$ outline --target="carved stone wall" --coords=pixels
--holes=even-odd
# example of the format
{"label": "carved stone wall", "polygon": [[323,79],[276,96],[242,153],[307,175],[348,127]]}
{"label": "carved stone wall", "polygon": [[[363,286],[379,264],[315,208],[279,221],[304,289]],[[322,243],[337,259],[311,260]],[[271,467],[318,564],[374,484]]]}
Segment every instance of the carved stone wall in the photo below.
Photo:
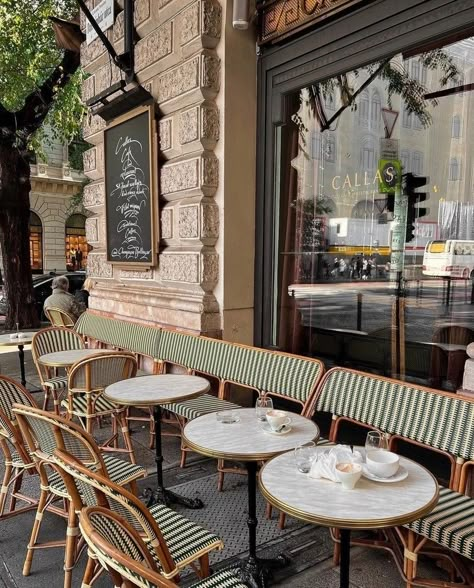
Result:
{"label": "carved stone wall", "polygon": [[[87,237],[94,250],[89,255],[88,271],[98,282],[90,301],[92,307],[103,311],[213,335],[220,335],[222,330],[221,301],[216,300],[215,289],[221,277],[222,257],[215,248],[220,235],[219,208],[215,195],[219,187],[221,162],[215,151],[221,135],[220,122],[221,116],[216,100],[220,91],[223,65],[218,50],[223,32],[223,8],[218,0],[136,0],[135,5],[135,23],[137,38],[135,58],[138,81],[149,90],[157,102],[160,118],[158,122],[160,151],[159,180],[160,187],[159,256],[157,267],[147,270],[131,269],[106,262],[106,246],[103,132],[106,125],[100,117],[89,114],[84,121],[84,137],[93,145],[84,155],[84,171],[91,181],[84,189],[84,205],[92,215],[86,222]],[[96,39],[89,45],[82,45],[81,64],[90,75],[84,82],[82,92],[85,101],[101,92],[121,78],[121,72],[112,64],[100,40]],[[123,12],[120,12],[107,36],[119,54],[123,49]]]}

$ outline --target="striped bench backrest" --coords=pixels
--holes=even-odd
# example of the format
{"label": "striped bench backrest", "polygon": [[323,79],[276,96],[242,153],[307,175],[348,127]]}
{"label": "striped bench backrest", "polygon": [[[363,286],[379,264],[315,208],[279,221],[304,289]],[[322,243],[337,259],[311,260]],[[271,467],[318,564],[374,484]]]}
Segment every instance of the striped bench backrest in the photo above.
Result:
{"label": "striped bench backrest", "polygon": [[118,348],[151,357],[155,357],[158,349],[161,329],[151,326],[123,320],[108,317],[97,314],[88,310],[80,316],[75,326],[75,330],[82,335],[96,340],[105,344],[114,346]]}
{"label": "striped bench backrest", "polygon": [[222,381],[246,386],[256,390],[281,396],[297,402],[304,407],[316,388],[318,382],[324,371],[324,364],[319,360],[256,348],[205,337],[186,334],[175,331],[162,329],[157,360],[183,366],[189,369],[213,376]]}
{"label": "striped bench backrest", "polygon": [[466,460],[474,460],[474,401],[436,390],[349,369],[336,367],[327,372],[319,385],[315,400],[315,411],[331,413],[333,416],[349,418],[369,426],[377,428],[392,435],[397,435],[448,453]]}

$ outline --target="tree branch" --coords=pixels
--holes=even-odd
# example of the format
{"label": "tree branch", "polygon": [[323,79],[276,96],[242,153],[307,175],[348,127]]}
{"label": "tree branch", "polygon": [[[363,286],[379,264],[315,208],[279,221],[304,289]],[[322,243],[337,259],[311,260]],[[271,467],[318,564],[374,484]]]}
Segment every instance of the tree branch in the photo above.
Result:
{"label": "tree branch", "polygon": [[15,114],[6,109],[0,101],[0,140],[3,139],[14,132],[15,128]]}
{"label": "tree branch", "polygon": [[63,55],[61,62],[39,88],[34,91],[26,98],[24,106],[17,113],[17,129],[24,141],[28,141],[32,134],[41,126],[49,111],[55,97],[59,90],[65,86],[78,68],[80,63],[80,57],[79,53],[66,50]]}

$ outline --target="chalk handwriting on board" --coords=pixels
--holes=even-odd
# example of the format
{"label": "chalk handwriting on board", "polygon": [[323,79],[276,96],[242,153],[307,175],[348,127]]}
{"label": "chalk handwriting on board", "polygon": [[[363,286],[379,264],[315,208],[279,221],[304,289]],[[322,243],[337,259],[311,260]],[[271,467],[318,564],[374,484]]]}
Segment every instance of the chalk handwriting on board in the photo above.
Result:
{"label": "chalk handwriting on board", "polygon": [[115,148],[115,154],[121,163],[121,172],[119,178],[110,194],[112,200],[115,204],[115,209],[120,219],[117,225],[116,230],[122,240],[120,246],[113,248],[111,252],[112,259],[123,259],[140,261],[149,259],[152,249],[143,249],[141,219],[145,222],[148,214],[147,209],[150,205],[150,188],[145,182],[145,175],[140,165],[140,161],[144,155],[141,142],[128,136],[119,138]]}

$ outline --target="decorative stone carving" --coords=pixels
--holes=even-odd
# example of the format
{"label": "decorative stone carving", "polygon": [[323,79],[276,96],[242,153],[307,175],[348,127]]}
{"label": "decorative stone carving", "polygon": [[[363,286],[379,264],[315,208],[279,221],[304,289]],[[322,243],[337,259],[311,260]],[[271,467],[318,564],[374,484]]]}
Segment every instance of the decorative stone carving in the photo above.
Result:
{"label": "decorative stone carving", "polygon": [[199,181],[199,160],[195,157],[194,159],[172,164],[166,164],[162,166],[161,172],[160,183],[162,194],[168,194],[184,190],[198,187]]}
{"label": "decorative stone carving", "polygon": [[197,88],[199,83],[199,73],[200,57],[195,57],[166,72],[160,76],[158,84],[158,101],[163,102],[167,101],[195,88]]}
{"label": "decorative stone carving", "polygon": [[164,208],[161,212],[161,239],[171,239],[173,236],[173,208]]}
{"label": "decorative stone carving", "polygon": [[205,0],[201,2],[201,23],[202,35],[214,38],[219,39],[221,35],[222,19],[222,11],[220,3],[215,0]]}
{"label": "decorative stone carving", "polygon": [[119,272],[119,278],[127,280],[152,280],[154,277],[154,270],[129,270],[121,269]]}
{"label": "decorative stone carving", "polygon": [[165,151],[171,149],[172,145],[172,119],[168,119],[160,121],[159,126],[159,135],[160,147],[161,151]]}
{"label": "decorative stone carving", "polygon": [[169,4],[172,0],[158,0],[159,2],[159,7],[160,9],[163,8]]}
{"label": "decorative stone carving", "polygon": [[182,239],[190,239],[199,237],[199,204],[192,204],[194,205],[181,206],[179,209],[179,237]]}
{"label": "decorative stone carving", "polygon": [[88,243],[92,244],[94,243],[98,243],[99,241],[98,218],[96,217],[86,218],[85,224],[86,238]]}
{"label": "decorative stone carving", "polygon": [[83,157],[84,171],[85,173],[93,171],[97,169],[97,151],[96,147],[92,147],[92,148],[88,150],[83,153]]}
{"label": "decorative stone carving", "polygon": [[83,131],[83,135],[85,139],[99,132],[105,128],[106,124],[104,120],[99,116],[94,116],[90,113],[84,118]]}
{"label": "decorative stone carving", "polygon": [[160,276],[163,281],[170,281],[188,283],[199,283],[199,278],[200,262],[198,253],[165,253],[160,256]]}
{"label": "decorative stone carving", "polygon": [[172,53],[172,26],[171,22],[167,22],[156,29],[146,37],[137,43],[136,50],[136,71],[138,72],[150,65],[157,62],[164,57]]}
{"label": "decorative stone carving", "polygon": [[219,117],[219,112],[217,107],[206,105],[201,108],[201,133],[202,137],[217,142],[219,139],[220,124]]}
{"label": "decorative stone carving", "polygon": [[104,183],[100,182],[101,183],[90,183],[84,186],[83,195],[83,204],[85,208],[91,208],[103,205],[105,201],[105,187]]}
{"label": "decorative stone carving", "polygon": [[95,96],[117,82],[121,79],[121,70],[111,62],[110,62],[96,71],[95,76]]}
{"label": "decorative stone carving", "polygon": [[88,274],[90,277],[103,278],[113,278],[113,266],[106,261],[106,255],[104,254],[90,252],[88,256],[87,264]]}
{"label": "decorative stone carving", "polygon": [[220,60],[217,56],[209,54],[204,54],[202,62],[202,86],[213,89],[218,91],[220,86]]}
{"label": "decorative stone carving", "polygon": [[203,284],[206,289],[212,289],[215,284],[217,284],[218,279],[219,275],[219,261],[217,253],[202,253],[202,262],[203,267],[202,272],[202,280]]}
{"label": "decorative stone carving", "polygon": [[200,21],[199,17],[200,9],[200,2],[195,2],[186,8],[181,15],[181,44],[182,46],[188,43],[193,39],[199,36],[200,32]]}
{"label": "decorative stone carving", "polygon": [[92,75],[84,80],[82,84],[82,99],[84,103],[95,95],[95,75]]}
{"label": "decorative stone carving", "polygon": [[[136,0],[134,10],[134,23],[136,27],[142,23],[150,17],[150,0]],[[114,25],[114,41],[116,41],[123,37],[124,31],[124,13],[123,11],[117,15]]]}
{"label": "decorative stone carving", "polygon": [[198,106],[180,113],[179,118],[179,143],[182,145],[189,143],[199,138],[199,127],[198,120],[199,115]]}
{"label": "decorative stone carving", "polygon": [[218,161],[215,155],[212,152],[212,154],[205,156],[202,161],[202,172],[201,181],[203,186],[208,187],[217,188],[218,184]]}
{"label": "decorative stone carving", "polygon": [[[81,64],[84,68],[89,64],[96,59],[106,51],[105,47],[100,39],[96,38],[88,46],[86,42],[82,43],[81,48],[80,54],[81,60]],[[106,31],[106,36],[110,39],[111,35],[110,31]]]}
{"label": "decorative stone carving", "polygon": [[218,238],[219,234],[219,207],[215,204],[202,203],[201,208],[201,234],[202,238]]}
{"label": "decorative stone carving", "polygon": [[104,165],[104,154],[103,143],[98,145],[84,152],[83,156],[84,168],[84,173],[89,177],[93,179],[99,179],[103,175]]}

